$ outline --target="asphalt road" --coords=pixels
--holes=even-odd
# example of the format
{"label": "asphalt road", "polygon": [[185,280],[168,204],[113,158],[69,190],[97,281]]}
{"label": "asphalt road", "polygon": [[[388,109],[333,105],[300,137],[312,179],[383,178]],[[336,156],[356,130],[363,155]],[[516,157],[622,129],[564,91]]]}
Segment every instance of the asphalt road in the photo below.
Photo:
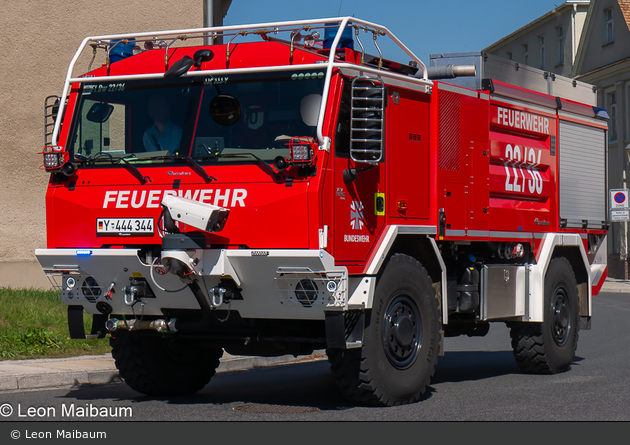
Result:
{"label": "asphalt road", "polygon": [[123,384],[89,385],[59,389],[0,393],[0,409],[9,403],[13,413],[2,420],[15,421],[75,421],[79,420],[130,421],[240,421],[244,422],[265,421],[544,421],[630,421],[630,355],[628,327],[630,316],[630,295],[625,293],[602,293],[594,300],[592,330],[581,332],[575,363],[568,372],[556,375],[521,375],[512,355],[508,330],[504,324],[493,324],[488,335],[482,338],[455,337],[445,339],[445,355],[440,357],[434,378],[425,397],[417,404],[388,408],[373,408],[354,406],[339,395],[330,373],[328,362],[324,360],[222,373],[215,376],[208,386],[194,396],[169,399],[157,399],[143,396]]}

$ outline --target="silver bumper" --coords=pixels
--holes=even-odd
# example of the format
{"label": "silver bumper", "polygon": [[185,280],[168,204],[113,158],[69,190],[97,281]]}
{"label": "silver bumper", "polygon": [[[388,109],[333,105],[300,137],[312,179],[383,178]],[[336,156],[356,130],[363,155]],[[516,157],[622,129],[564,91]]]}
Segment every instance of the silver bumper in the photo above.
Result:
{"label": "silver bumper", "polygon": [[[178,257],[194,266],[188,270],[186,279],[171,272],[161,275],[155,263],[147,263],[141,260],[136,249],[38,249],[35,253],[44,271],[55,288],[59,290],[64,303],[70,305],[82,305],[87,313],[99,313],[104,304],[108,304],[114,314],[163,316],[162,309],[199,309],[199,305],[187,284],[189,279],[196,280],[210,302],[213,298],[211,290],[227,280],[236,284],[243,299],[229,299],[216,309],[237,310],[242,318],[264,318],[324,320],[326,311],[347,311],[349,298],[347,268],[334,265],[334,258],[323,250],[227,250],[209,249],[190,251],[165,251],[162,256]],[[146,282],[153,295],[134,301],[129,293],[130,283]]]}

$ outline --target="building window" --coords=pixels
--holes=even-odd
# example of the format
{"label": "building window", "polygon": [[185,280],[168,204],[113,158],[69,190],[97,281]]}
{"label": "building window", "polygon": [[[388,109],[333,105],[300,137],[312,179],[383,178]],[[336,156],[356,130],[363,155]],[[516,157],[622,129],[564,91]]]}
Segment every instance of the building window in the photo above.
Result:
{"label": "building window", "polygon": [[507,52],[506,55],[507,59],[509,60],[513,60],[512,52],[510,51],[511,52]]}
{"label": "building window", "polygon": [[539,66],[541,70],[545,70],[545,41],[544,36],[539,36],[539,48],[540,64]]}
{"label": "building window", "polygon": [[522,45],[523,49],[523,62],[526,66],[527,65],[529,64],[528,51],[528,44],[524,44]]}
{"label": "building window", "polygon": [[560,26],[556,28],[557,32],[558,45],[557,64],[560,65],[564,63],[564,37],[563,28],[564,27]]}
{"label": "building window", "polygon": [[605,42],[606,44],[611,43],[614,41],[614,27],[613,14],[613,10],[614,9],[610,8],[606,10],[605,9],[606,27]]}
{"label": "building window", "polygon": [[612,141],[617,141],[617,109],[616,94],[617,93],[613,92],[608,94],[608,108],[610,112],[609,117],[610,115],[609,126],[609,139],[612,143]]}

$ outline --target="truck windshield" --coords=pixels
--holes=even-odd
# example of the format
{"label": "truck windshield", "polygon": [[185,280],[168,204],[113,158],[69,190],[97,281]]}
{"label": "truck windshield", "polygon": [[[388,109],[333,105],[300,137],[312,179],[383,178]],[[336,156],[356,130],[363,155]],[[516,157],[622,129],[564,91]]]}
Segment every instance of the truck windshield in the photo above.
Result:
{"label": "truck windshield", "polygon": [[283,73],[238,75],[219,77],[187,77],[175,79],[143,80],[89,83],[84,83],[68,149],[75,160],[85,162],[114,162],[121,157],[127,162],[174,162],[185,156],[193,157],[199,162],[251,162],[251,156],[233,156],[240,154],[252,154],[266,161],[271,161],[278,155],[287,156],[289,138],[297,136],[308,136],[316,139],[316,128],[325,74],[321,72],[303,71]]}

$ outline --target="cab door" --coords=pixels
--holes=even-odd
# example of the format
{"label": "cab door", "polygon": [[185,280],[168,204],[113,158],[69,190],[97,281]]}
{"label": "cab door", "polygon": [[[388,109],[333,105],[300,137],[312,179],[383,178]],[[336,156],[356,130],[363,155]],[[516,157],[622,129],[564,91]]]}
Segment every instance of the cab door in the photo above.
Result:
{"label": "cab door", "polygon": [[386,166],[383,158],[378,153],[384,143],[382,121],[385,114],[384,85],[372,79],[360,79],[344,78],[334,146],[334,189],[333,193],[334,227],[332,236],[336,261],[345,265],[362,264],[366,261],[377,238],[385,223],[384,197],[386,192],[385,176]]}

